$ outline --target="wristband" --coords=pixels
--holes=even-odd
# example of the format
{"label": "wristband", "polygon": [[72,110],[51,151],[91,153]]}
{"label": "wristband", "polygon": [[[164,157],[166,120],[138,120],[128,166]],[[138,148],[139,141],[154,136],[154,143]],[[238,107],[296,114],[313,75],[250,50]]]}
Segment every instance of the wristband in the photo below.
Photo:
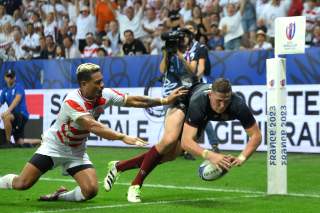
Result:
{"label": "wristband", "polygon": [[209,152],[209,150],[205,149],[204,149],[201,155],[203,157],[201,158],[207,159]]}
{"label": "wristband", "polygon": [[162,106],[163,105],[167,104],[168,100],[167,98],[160,98],[160,102]]}
{"label": "wristband", "polygon": [[241,153],[238,157],[238,159],[242,162],[246,161],[247,158]]}

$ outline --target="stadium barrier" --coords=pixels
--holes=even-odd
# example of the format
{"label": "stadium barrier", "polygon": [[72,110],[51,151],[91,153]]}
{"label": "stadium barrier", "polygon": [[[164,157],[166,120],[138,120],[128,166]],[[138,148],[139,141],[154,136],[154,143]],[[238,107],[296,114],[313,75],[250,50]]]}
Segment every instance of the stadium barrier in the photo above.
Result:
{"label": "stadium barrier", "polygon": [[[4,75],[5,70],[10,69],[14,69],[17,74],[17,80],[22,83],[26,89],[52,89],[73,88],[77,87],[77,83],[75,71],[78,65],[85,62],[91,62],[99,64],[102,68],[104,74],[106,87],[145,87],[146,84],[159,75],[159,67],[161,56],[130,56],[126,57],[111,57],[83,59],[57,60],[38,60],[11,62],[3,62],[0,67],[0,76]],[[266,85],[266,59],[273,57],[273,51],[268,51],[260,50],[258,51],[236,51],[210,52],[211,68],[211,73],[209,80],[219,77],[224,77],[229,79],[235,85]],[[305,54],[289,55],[285,56],[287,63],[287,84],[316,84],[320,82],[320,48],[308,48]],[[0,89],[5,85],[4,79],[0,77]]]}

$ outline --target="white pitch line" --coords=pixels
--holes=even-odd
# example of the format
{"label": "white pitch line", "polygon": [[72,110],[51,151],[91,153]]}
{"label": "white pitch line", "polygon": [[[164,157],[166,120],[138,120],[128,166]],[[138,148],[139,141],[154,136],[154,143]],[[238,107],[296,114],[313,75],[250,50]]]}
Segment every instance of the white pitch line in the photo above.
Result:
{"label": "white pitch line", "polygon": [[[199,187],[179,186],[172,185],[152,184],[143,184],[143,187],[158,188],[172,189],[185,190],[204,191],[224,192],[238,193],[255,194],[265,194],[265,192],[259,191],[254,191],[237,189],[233,189],[213,188]],[[65,179],[45,178],[41,178],[40,180],[50,181],[65,182],[76,182],[72,179]],[[115,185],[120,185],[129,186],[132,184],[128,183],[122,183],[116,182]],[[100,184],[103,182],[99,182]]]}
{"label": "white pitch line", "polygon": [[172,204],[190,202],[209,201],[225,200],[237,198],[237,199],[242,198],[253,198],[262,197],[265,195],[247,195],[243,196],[232,196],[216,198],[211,198],[213,197],[207,198],[190,199],[178,200],[167,200],[150,202],[140,203],[119,204],[115,205],[109,205],[93,206],[78,208],[61,209],[55,210],[40,211],[26,212],[29,213],[52,213],[57,212],[76,211],[83,211],[97,209],[116,208],[131,207],[138,206],[155,205]]}
{"label": "white pitch line", "polygon": [[[247,190],[237,189],[214,188],[199,187],[181,186],[170,185],[154,184],[153,184],[146,184],[142,185],[145,187],[156,188],[176,189],[183,190],[203,191],[223,192],[239,193],[250,194],[254,194],[267,195],[266,192],[260,191]],[[320,198],[320,194],[315,194],[295,193],[288,193],[287,196],[304,197],[316,198]],[[41,178],[40,180],[56,182],[76,182],[72,179],[65,179],[45,178]],[[129,186],[132,184],[128,183],[118,183],[117,181],[116,185],[120,185]],[[103,182],[99,182],[100,184]]]}

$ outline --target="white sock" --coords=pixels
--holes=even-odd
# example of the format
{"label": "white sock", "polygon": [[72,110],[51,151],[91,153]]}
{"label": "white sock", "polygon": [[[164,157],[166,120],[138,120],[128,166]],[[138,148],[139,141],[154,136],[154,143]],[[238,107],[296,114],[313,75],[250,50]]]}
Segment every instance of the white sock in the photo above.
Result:
{"label": "white sock", "polygon": [[78,185],[76,188],[71,191],[61,194],[60,194],[58,199],[60,200],[71,201],[81,201],[85,200],[85,198],[82,193],[81,190],[81,189]]}
{"label": "white sock", "polygon": [[8,174],[2,177],[0,177],[0,189],[12,189],[12,184],[14,177],[18,176],[15,174]]}

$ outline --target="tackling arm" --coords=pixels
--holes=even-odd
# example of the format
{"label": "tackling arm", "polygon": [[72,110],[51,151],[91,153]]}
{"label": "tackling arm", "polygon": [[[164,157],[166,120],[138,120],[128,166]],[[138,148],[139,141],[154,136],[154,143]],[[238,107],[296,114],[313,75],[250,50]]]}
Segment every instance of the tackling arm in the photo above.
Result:
{"label": "tackling arm", "polygon": [[120,133],[112,130],[112,129],[107,128],[102,124],[94,119],[92,116],[88,115],[83,115],[85,116],[82,116],[77,119],[77,123],[82,127],[90,132],[91,132],[103,138],[110,140],[122,140],[125,136],[125,134]]}
{"label": "tackling arm", "polygon": [[187,90],[182,87],[175,89],[168,97],[164,98],[154,98],[147,96],[128,96],[126,97],[125,106],[128,107],[134,107],[145,108],[157,106],[162,105],[166,105],[174,103],[176,100],[178,98],[187,94],[188,90]]}
{"label": "tackling arm", "polygon": [[117,132],[109,128],[108,128],[101,123],[97,121],[90,115],[84,115],[79,117],[76,121],[81,127],[103,138],[110,140],[121,140],[125,143],[131,145],[145,146],[147,143],[139,138],[135,137],[132,137],[119,132]]}
{"label": "tackling arm", "polygon": [[147,96],[127,96],[126,102],[125,105],[126,107],[130,107],[145,108],[157,106],[167,104],[167,99],[163,98],[154,98]]}

